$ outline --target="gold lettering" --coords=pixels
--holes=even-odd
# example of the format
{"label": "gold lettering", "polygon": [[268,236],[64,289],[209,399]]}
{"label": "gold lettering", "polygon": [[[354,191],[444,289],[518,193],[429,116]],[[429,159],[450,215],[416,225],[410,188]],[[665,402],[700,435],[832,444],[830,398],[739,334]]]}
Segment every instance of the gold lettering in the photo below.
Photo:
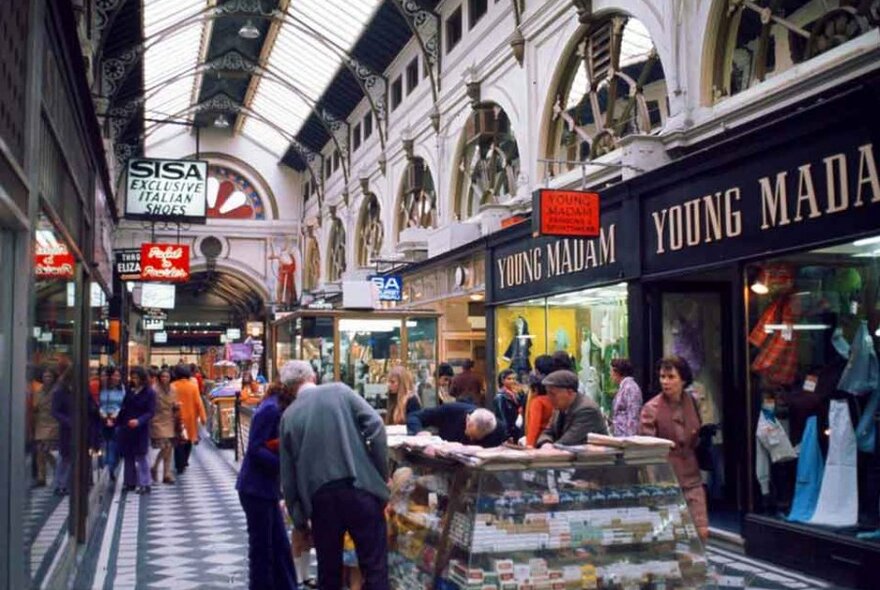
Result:
{"label": "gold lettering", "polygon": [[[827,191],[827,204],[826,213],[835,213],[843,211],[847,209],[849,205],[849,200],[846,163],[846,159],[845,154],[841,153],[823,159],[826,169]],[[835,175],[835,167],[838,171]],[[839,201],[838,198],[838,187],[839,189]]]}
{"label": "gold lettering", "polygon": [[562,242],[562,260],[560,272],[563,274],[567,274],[572,272],[572,263],[570,245],[570,240],[565,238]]}
{"label": "gold lettering", "polygon": [[665,253],[664,242],[664,227],[666,222],[667,212],[665,209],[659,212],[653,212],[652,216],[654,221],[657,243],[656,254],[660,255]]}
{"label": "gold lettering", "polygon": [[798,195],[797,198],[796,211],[794,219],[795,222],[799,222],[804,218],[801,214],[801,206],[806,201],[810,208],[809,218],[819,217],[821,214],[818,207],[811,170],[811,164],[806,164],[799,167]]}
{"label": "gold lettering", "polygon": [[580,272],[587,268],[585,264],[585,258],[584,253],[586,240],[575,240],[572,245],[573,251],[573,272]]}
{"label": "gold lettering", "polygon": [[713,195],[707,195],[702,198],[704,205],[705,214],[706,234],[705,243],[723,239],[720,206],[721,192],[718,192]]}
{"label": "gold lettering", "polygon": [[776,175],[776,179],[775,190],[771,186],[769,177],[763,177],[759,181],[761,187],[762,207],[762,221],[761,230],[766,230],[771,227],[788,225],[790,221],[788,216],[786,184],[787,176],[787,172],[781,172]]}
{"label": "gold lettering", "polygon": [[543,275],[542,254],[542,250],[539,248],[534,248],[533,251],[534,262],[535,272],[535,280],[539,281],[542,280]]}
{"label": "gold lettering", "polygon": [[600,228],[600,234],[599,238],[600,242],[600,265],[611,264],[615,263],[616,259],[615,234],[615,230],[616,224],[610,224],[607,235],[606,234],[604,228]]}
{"label": "gold lettering", "polygon": [[880,202],[880,178],[878,175],[877,167],[873,151],[873,144],[868,143],[859,147],[860,156],[857,189],[857,197],[854,206],[859,206],[863,205],[862,192],[863,187],[866,183],[870,188],[873,196],[870,202],[875,203]]}
{"label": "gold lettering", "polygon": [[598,266],[596,255],[595,240],[590,240],[586,245],[587,249],[586,256],[587,263],[589,268],[594,268]]}
{"label": "gold lettering", "polygon": [[558,275],[559,273],[559,267],[560,251],[559,253],[560,241],[555,242],[547,245],[548,269],[548,279]]}
{"label": "gold lettering", "polygon": [[694,199],[684,203],[684,208],[685,230],[686,242],[688,246],[694,246],[699,244],[701,232],[700,230],[699,199]]}
{"label": "gold lettering", "polygon": [[742,213],[733,208],[733,201],[740,201],[741,195],[739,187],[735,187],[725,191],[725,199],[726,215],[725,224],[727,237],[738,237],[742,232]]}
{"label": "gold lettering", "polygon": [[675,251],[681,250],[684,244],[683,219],[683,212],[680,204],[669,208],[669,236],[670,250]]}
{"label": "gold lettering", "polygon": [[522,255],[524,266],[525,281],[530,283],[534,281],[534,272],[532,262],[532,258],[530,257],[528,252],[523,252]]}
{"label": "gold lettering", "polygon": [[498,274],[500,282],[500,289],[505,289],[508,285],[505,281],[505,270],[504,259],[497,259],[498,270]]}

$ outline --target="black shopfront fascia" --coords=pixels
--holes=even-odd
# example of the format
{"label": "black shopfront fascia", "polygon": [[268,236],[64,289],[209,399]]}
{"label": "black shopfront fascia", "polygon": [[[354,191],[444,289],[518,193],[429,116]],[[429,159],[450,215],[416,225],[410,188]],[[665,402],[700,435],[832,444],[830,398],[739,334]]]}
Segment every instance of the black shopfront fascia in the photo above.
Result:
{"label": "black shopfront fascia", "polygon": [[[723,137],[667,165],[601,192],[601,218],[607,244],[609,228],[614,227],[614,261],[594,243],[595,256],[587,265],[579,247],[576,261],[562,269],[558,249],[574,252],[571,240],[531,236],[531,227],[515,227],[490,237],[487,246],[487,340],[489,358],[496,358],[494,312],[499,305],[624,281],[628,281],[629,347],[640,382],[647,384],[647,372],[660,352],[653,344],[661,298],[653,297],[655,285],[676,284],[695,272],[712,271],[729,283],[723,337],[730,352],[732,394],[742,405],[730,418],[751,425],[753,410],[747,393],[748,357],[746,346],[743,271],[746,263],[849,241],[880,231],[880,186],[878,160],[880,153],[880,77],[875,74],[829,91],[749,126],[748,130]],[[826,529],[792,524],[755,515],[750,490],[754,488],[753,429],[741,428],[741,436],[734,443],[739,451],[738,485],[746,513],[743,530],[747,553],[837,580],[847,586],[869,587],[873,577],[868,564],[880,557],[880,544],[860,543]]]}
{"label": "black shopfront fascia", "polygon": [[[662,310],[659,297],[652,297],[652,285],[672,284],[701,271],[720,271],[713,274],[730,277],[730,317],[723,318],[732,365],[732,394],[742,405],[737,414],[729,417],[750,425],[757,411],[748,393],[748,353],[746,346],[744,264],[836,244],[880,232],[880,161],[880,119],[875,115],[880,104],[880,83],[876,75],[796,106],[740,135],[732,137],[630,181],[628,192],[638,203],[641,289],[645,291],[643,323],[650,330]],[[870,587],[875,577],[869,565],[880,557],[880,544],[860,542],[825,528],[792,524],[754,514],[754,428],[742,429],[743,440],[725,442],[737,445],[743,481],[737,482],[747,511],[742,524],[747,553],[831,579],[847,587]],[[657,353],[641,347],[641,364],[653,363]]]}

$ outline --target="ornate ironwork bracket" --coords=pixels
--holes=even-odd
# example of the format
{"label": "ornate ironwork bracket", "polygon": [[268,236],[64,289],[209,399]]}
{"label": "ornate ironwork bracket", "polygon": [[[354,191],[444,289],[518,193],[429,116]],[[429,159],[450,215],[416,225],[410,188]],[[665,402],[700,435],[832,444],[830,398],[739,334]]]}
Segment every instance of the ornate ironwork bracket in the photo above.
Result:
{"label": "ornate ironwork bracket", "polygon": [[591,22],[593,18],[593,11],[592,0],[572,0],[572,3],[577,12],[579,22],[583,24],[587,24]]}
{"label": "ornate ironwork bracket", "polygon": [[[432,11],[426,10],[415,0],[393,0],[393,3],[404,17],[418,42],[425,62],[428,66],[433,101],[436,106],[438,101],[440,86],[440,20],[438,15]],[[435,123],[432,117],[435,132],[439,132],[439,116]]]}
{"label": "ornate ironwork bracket", "polygon": [[382,75],[375,72],[352,56],[344,55],[344,62],[355,78],[368,100],[375,120],[381,146],[384,151],[387,138],[387,98],[388,86],[387,79]]}

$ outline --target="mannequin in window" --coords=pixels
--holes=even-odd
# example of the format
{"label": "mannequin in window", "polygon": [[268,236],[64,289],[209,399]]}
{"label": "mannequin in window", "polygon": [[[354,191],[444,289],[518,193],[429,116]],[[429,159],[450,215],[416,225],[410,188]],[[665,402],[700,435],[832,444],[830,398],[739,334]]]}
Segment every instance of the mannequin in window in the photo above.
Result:
{"label": "mannequin in window", "polygon": [[517,376],[531,371],[530,352],[532,335],[529,332],[528,324],[524,317],[520,315],[515,318],[514,323],[514,335],[506,351],[503,356],[504,360],[510,363],[509,368],[517,372]]}

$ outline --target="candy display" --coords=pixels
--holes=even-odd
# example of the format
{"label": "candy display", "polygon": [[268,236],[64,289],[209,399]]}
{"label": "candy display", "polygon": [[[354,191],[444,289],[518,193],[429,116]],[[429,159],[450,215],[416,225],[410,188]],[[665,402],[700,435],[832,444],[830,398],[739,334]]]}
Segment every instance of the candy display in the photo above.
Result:
{"label": "candy display", "polygon": [[[405,589],[480,590],[533,590],[699,588],[705,583],[707,562],[681,492],[663,453],[643,451],[656,446],[651,440],[636,440],[610,448],[607,441],[593,440],[589,446],[565,449],[564,465],[545,465],[512,453],[483,456],[479,462],[455,458],[461,449],[444,453],[442,443],[397,446],[394,463],[403,471],[393,489],[389,519],[392,529],[390,567],[393,588]],[[603,456],[613,460],[597,464],[595,458]],[[467,448],[462,456],[474,457]]]}

